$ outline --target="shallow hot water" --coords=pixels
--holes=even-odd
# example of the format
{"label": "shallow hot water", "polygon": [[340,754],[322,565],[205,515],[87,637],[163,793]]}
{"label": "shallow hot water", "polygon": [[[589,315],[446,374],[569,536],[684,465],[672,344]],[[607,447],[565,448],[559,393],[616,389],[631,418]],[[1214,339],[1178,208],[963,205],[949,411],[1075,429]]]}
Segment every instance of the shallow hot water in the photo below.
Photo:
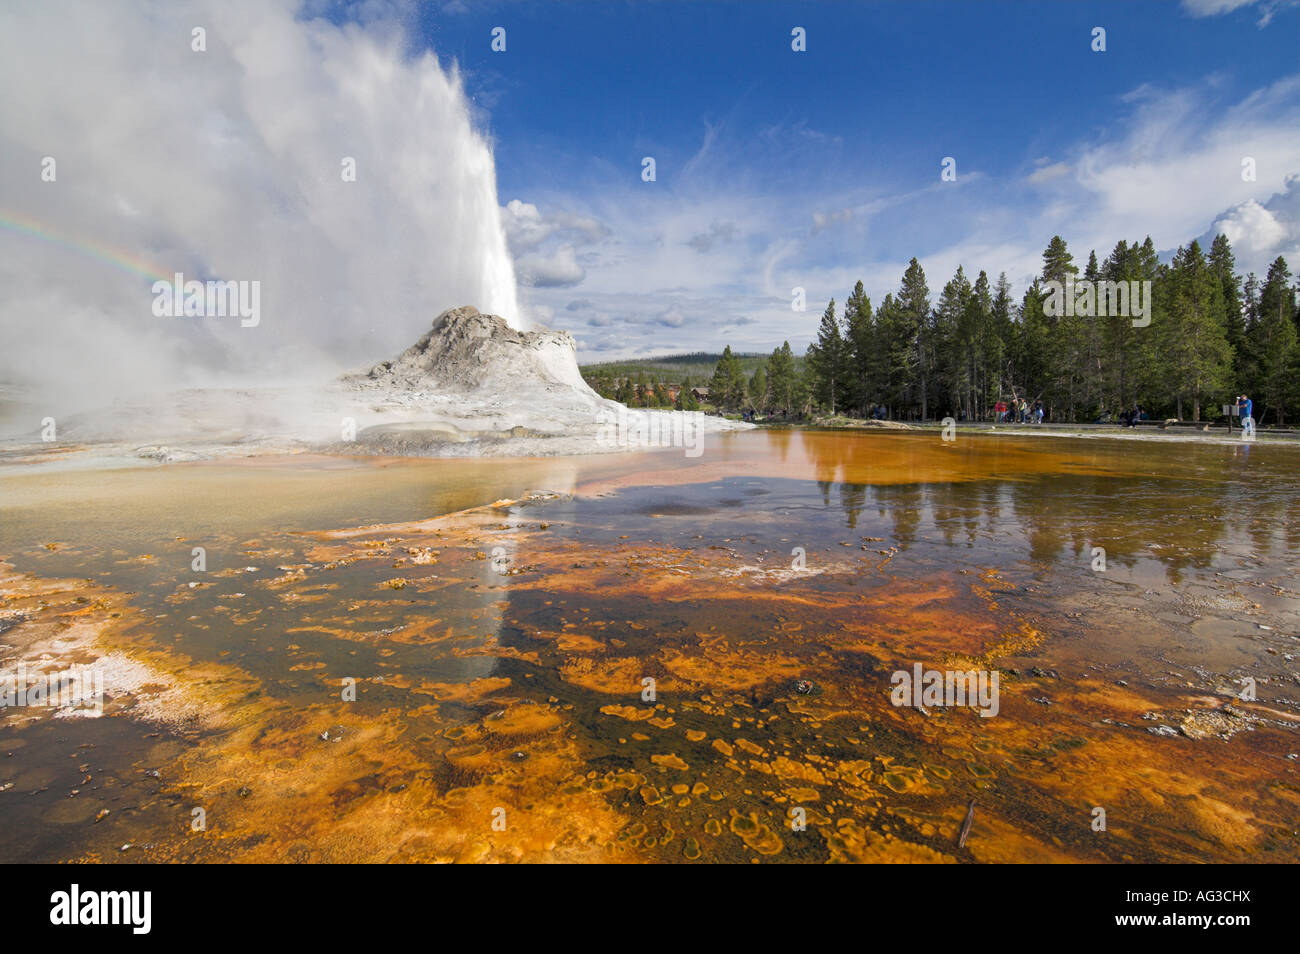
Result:
{"label": "shallow hot water", "polygon": [[[131,687],[98,720],[7,710],[0,725],[0,853],[13,860],[958,860],[1296,860],[1300,775],[1297,554],[1300,537],[1300,448],[960,435],[951,445],[934,434],[766,431],[717,438],[694,460],[674,452],[536,461],[348,461],[299,458],[79,472],[6,469],[0,554],[24,580],[5,588],[5,658],[48,634],[96,625],[94,646],[146,662],[186,700],[185,718],[159,718],[149,684]],[[891,676],[914,666],[999,673],[999,710],[892,705]],[[976,818],[963,848],[957,834],[973,798]],[[206,549],[207,571],[191,569],[194,546]],[[1256,699],[1237,699],[1245,679],[1255,679]]]}

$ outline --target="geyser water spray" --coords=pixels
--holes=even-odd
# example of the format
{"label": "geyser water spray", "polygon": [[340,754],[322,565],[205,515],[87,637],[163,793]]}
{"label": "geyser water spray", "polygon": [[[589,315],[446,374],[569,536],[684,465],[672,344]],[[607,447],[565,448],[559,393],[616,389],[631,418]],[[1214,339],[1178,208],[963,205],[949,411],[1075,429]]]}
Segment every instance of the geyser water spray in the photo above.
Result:
{"label": "geyser water spray", "polygon": [[[21,347],[0,349],[0,384],[40,385],[62,405],[101,406],[122,393],[227,384],[276,384],[312,380],[394,353],[419,336],[442,310],[467,303],[522,327],[513,265],[502,226],[491,146],[478,130],[456,69],[423,50],[395,19],[342,23],[316,16],[300,3],[199,0],[156,7],[110,7],[88,0],[55,4],[9,4],[0,9],[0,85],[24,95],[0,97],[0,125],[12,148],[0,151],[0,215],[32,227],[0,230],[0,328],[21,338]],[[162,318],[154,314],[154,281],[177,274],[201,283],[239,283],[260,288],[260,320],[251,324],[194,315]],[[58,83],[32,83],[31,76],[60,76]]]}

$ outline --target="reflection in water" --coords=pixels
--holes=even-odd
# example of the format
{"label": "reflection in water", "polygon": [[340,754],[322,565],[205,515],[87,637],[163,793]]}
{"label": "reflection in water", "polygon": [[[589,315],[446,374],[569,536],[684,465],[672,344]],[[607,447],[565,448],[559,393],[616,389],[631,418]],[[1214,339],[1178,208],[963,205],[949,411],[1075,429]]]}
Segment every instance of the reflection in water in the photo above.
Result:
{"label": "reflection in water", "polygon": [[[1300,479],[1295,448],[1271,447],[1271,457],[1247,468],[1249,446],[1125,445],[1084,440],[1035,442],[1012,438],[971,438],[947,445],[931,436],[893,436],[898,453],[883,454],[868,441],[843,440],[838,433],[769,433],[785,461],[793,439],[816,478],[824,506],[837,494],[847,529],[855,529],[860,513],[874,502],[880,513],[892,514],[894,533],[904,546],[912,542],[922,515],[928,514],[948,545],[953,545],[961,528],[970,544],[977,536],[1001,533],[1029,540],[1029,559],[1046,566],[1068,557],[1070,563],[1093,546],[1105,546],[1109,561],[1130,566],[1142,557],[1156,559],[1169,569],[1169,582],[1180,582],[1182,569],[1211,567],[1216,555],[1284,557],[1300,544]],[[1015,526],[1004,526],[1008,507]],[[964,481],[981,481],[972,489]]]}
{"label": "reflection in water", "polygon": [[[663,454],[550,461],[291,462],[185,465],[113,474],[6,475],[5,599],[0,611],[5,665],[26,657],[132,660],[153,674],[133,681],[119,662],[103,720],[4,712],[0,850],[13,859],[300,860],[1296,860],[1296,686],[1298,450],[978,436],[947,444],[930,434],[763,431],[718,438],[698,460]],[[890,674],[917,665],[998,670],[1002,697],[995,719],[960,708],[894,708]],[[965,847],[956,838],[972,797],[978,811]],[[207,548],[208,572],[189,569],[194,545]],[[1096,805],[1111,819],[1104,836],[1090,827]],[[1236,698],[1246,677],[1261,687],[1256,701]],[[203,833],[190,826],[195,806],[213,821]]]}

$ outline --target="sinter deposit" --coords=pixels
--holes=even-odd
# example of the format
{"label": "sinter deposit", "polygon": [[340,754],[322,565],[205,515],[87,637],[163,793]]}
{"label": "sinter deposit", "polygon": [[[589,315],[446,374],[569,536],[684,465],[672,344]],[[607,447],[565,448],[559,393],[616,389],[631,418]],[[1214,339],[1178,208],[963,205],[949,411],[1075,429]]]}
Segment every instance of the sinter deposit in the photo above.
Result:
{"label": "sinter deposit", "polygon": [[340,385],[378,417],[356,433],[359,449],[382,453],[430,455],[456,454],[551,454],[605,451],[638,446],[675,446],[671,435],[705,430],[716,431],[744,425],[675,412],[642,412],[642,418],[654,420],[654,427],[626,427],[627,409],[596,394],[580,376],[574,339],[565,331],[521,331],[510,327],[504,319],[466,306],[442,312],[426,335],[391,361],[382,362],[365,373],[343,376]]}
{"label": "sinter deposit", "polygon": [[708,434],[751,426],[702,415],[668,411],[631,411],[596,394],[580,376],[573,337],[564,331],[514,329],[503,318],[466,306],[443,311],[426,334],[396,357],[317,388],[196,389],[118,403],[109,408],[61,417],[58,423],[58,443],[98,443],[104,451],[126,450],[135,456],[164,461],[258,453],[317,450],[335,453],[422,456],[528,456],[606,452],[632,448],[683,447],[694,457]]}

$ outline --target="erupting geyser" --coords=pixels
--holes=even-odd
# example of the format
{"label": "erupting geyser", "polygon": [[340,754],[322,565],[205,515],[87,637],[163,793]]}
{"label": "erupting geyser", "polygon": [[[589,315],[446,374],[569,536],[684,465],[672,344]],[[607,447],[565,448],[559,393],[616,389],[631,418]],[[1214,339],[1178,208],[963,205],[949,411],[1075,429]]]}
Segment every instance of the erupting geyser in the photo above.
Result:
{"label": "erupting geyser", "polygon": [[[325,379],[374,356],[396,353],[426,329],[429,314],[469,301],[523,329],[513,264],[500,217],[492,149],[478,130],[456,66],[418,49],[395,17],[337,24],[290,3],[199,3],[115,9],[94,4],[16,5],[0,8],[0,87],[24,93],[0,98],[0,211],[25,226],[0,230],[0,326],[22,330],[22,347],[0,349],[0,383],[36,392],[46,413],[109,406],[116,397],[188,387],[274,385]],[[174,276],[260,284],[261,320],[255,327],[211,317],[159,318],[152,311],[151,283]],[[31,172],[33,157],[57,156],[57,181],[43,182]],[[205,26],[201,51],[190,42],[195,23]],[[31,82],[41,75],[59,75],[58,83]]]}

